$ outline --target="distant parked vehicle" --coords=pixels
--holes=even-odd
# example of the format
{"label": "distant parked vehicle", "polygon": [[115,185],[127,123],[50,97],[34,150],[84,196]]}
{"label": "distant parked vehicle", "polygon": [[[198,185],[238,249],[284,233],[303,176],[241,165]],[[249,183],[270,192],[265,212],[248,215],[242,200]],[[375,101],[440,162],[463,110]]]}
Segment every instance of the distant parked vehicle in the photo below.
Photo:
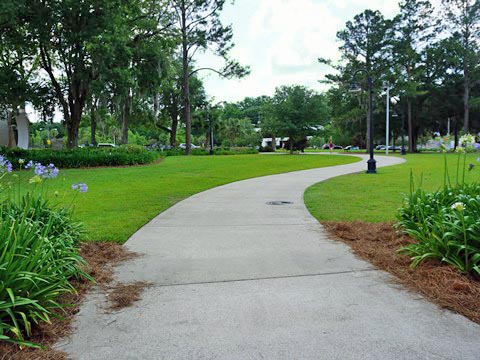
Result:
{"label": "distant parked vehicle", "polygon": [[355,150],[359,150],[361,149],[357,146],[354,146],[351,145],[347,146],[343,149],[347,151]]}
{"label": "distant parked vehicle", "polygon": [[[333,145],[333,149],[338,149],[342,150],[343,148],[342,146],[338,145]],[[327,143],[328,144],[324,144],[323,148],[324,150],[328,150],[329,148],[329,144]]]}
{"label": "distant parked vehicle", "polygon": [[117,146],[117,145],[110,143],[99,143],[98,142],[97,147],[102,148],[116,148]]}
{"label": "distant parked vehicle", "polygon": [[[186,145],[185,143],[181,143],[179,146],[180,149],[186,149]],[[200,147],[193,144],[191,144],[191,149],[195,149]]]}
{"label": "distant parked vehicle", "polygon": [[379,145],[374,148],[377,150],[386,150],[386,145]]}

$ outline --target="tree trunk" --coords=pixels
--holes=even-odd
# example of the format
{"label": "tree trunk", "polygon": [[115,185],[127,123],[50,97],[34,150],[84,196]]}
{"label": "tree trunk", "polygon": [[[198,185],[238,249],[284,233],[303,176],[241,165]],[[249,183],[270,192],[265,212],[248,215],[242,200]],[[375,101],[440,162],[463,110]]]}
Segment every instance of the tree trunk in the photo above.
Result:
{"label": "tree trunk", "polygon": [[175,103],[171,115],[171,123],[170,142],[170,146],[175,147],[177,146],[177,140],[178,118],[177,107]]}
{"label": "tree trunk", "polygon": [[289,140],[290,148],[290,154],[294,154],[293,145],[294,145],[293,142],[293,137],[290,136]]}
{"label": "tree trunk", "polygon": [[186,8],[185,3],[186,2],[182,1],[181,27],[182,35],[182,62],[183,68],[182,91],[183,113],[183,118],[185,123],[186,129],[186,140],[185,138],[186,147],[185,151],[186,155],[191,155],[191,117],[189,79],[189,69],[188,46],[187,32],[186,19]]}
{"label": "tree trunk", "polygon": [[271,146],[274,153],[276,150],[276,139],[275,135],[272,135],[272,146]]}
{"label": "tree trunk", "polygon": [[69,149],[78,148],[78,138],[79,128],[83,111],[83,105],[81,100],[77,98],[74,102],[71,103],[70,110],[70,117],[66,123],[67,129],[67,146]]}
{"label": "tree trunk", "polygon": [[[79,127],[72,124],[67,124],[67,146],[70,150],[71,149],[78,147],[78,131]],[[72,120],[74,119],[72,116]]]}
{"label": "tree trunk", "polygon": [[464,74],[464,95],[463,99],[464,105],[464,123],[463,128],[466,134],[467,133],[469,132],[469,122],[470,114],[469,110],[470,110],[469,104],[470,92],[470,79],[468,69],[465,65]]}
{"label": "tree trunk", "polygon": [[457,115],[455,115],[454,118],[454,150],[456,150],[459,144],[458,124],[457,119]]}
{"label": "tree trunk", "polygon": [[94,147],[95,146],[97,145],[96,136],[97,125],[96,110],[96,101],[93,101],[91,107],[91,112],[90,116],[91,124],[91,143]]}
{"label": "tree trunk", "polygon": [[408,133],[408,140],[409,148],[408,152],[411,153],[417,152],[416,151],[414,136],[413,122],[412,113],[412,102],[411,98],[408,98],[407,103],[407,113]]}
{"label": "tree trunk", "polygon": [[15,110],[9,111],[7,109],[7,124],[8,130],[7,128],[8,134],[8,142],[7,146],[8,148],[12,148],[16,147],[16,143],[14,134],[12,126],[13,122],[14,114]]}
{"label": "tree trunk", "polygon": [[205,150],[206,149],[210,149],[211,141],[211,129],[209,129],[211,128],[207,129],[206,133],[205,136],[206,134],[206,139],[204,143]]}
{"label": "tree trunk", "polygon": [[125,99],[124,107],[122,115],[122,141],[121,139],[122,144],[128,144],[128,138],[129,122],[129,118],[131,106],[131,95],[127,95]]}

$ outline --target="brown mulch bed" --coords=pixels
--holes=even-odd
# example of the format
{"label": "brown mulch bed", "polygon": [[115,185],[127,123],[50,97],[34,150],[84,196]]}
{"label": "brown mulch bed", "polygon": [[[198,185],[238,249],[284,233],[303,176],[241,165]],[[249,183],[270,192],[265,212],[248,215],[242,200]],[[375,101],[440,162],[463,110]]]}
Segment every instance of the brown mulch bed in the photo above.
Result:
{"label": "brown mulch bed", "polygon": [[[71,294],[61,297],[60,302],[68,304],[72,304],[72,306],[66,308],[64,313],[59,313],[63,319],[59,319],[53,318],[51,324],[42,324],[32,329],[32,337],[29,341],[41,344],[49,349],[46,350],[28,348],[20,349],[15,345],[7,343],[0,343],[0,360],[62,360],[67,359],[66,354],[49,348],[60,339],[70,334],[72,330],[72,321],[75,315],[79,311],[80,305],[87,291],[96,284],[85,280],[75,280],[71,282],[77,290],[77,294]],[[88,264],[85,269],[87,273],[95,279],[97,285],[106,287],[113,279],[113,269],[115,265],[138,256],[138,254],[127,251],[123,246],[113,243],[98,243],[92,242],[82,244],[80,252],[81,256],[85,259]]]}
{"label": "brown mulch bed", "polygon": [[452,267],[438,262],[431,261],[425,262],[413,269],[410,265],[410,260],[408,256],[398,254],[397,250],[403,246],[413,242],[411,238],[398,232],[391,223],[335,222],[327,222],[323,224],[327,230],[333,234],[341,241],[349,245],[358,256],[367,260],[377,267],[394,275],[400,284],[413,291],[420,293],[426,298],[444,308],[452,310],[465,316],[476,323],[480,323],[480,281],[469,276],[461,274]]}

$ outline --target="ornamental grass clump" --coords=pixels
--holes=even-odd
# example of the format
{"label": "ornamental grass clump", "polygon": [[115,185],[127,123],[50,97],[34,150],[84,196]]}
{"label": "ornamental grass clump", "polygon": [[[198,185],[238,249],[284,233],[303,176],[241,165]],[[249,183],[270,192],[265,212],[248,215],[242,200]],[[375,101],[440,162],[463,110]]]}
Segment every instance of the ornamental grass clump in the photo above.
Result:
{"label": "ornamental grass clump", "polygon": [[[0,205],[0,340],[15,343],[21,346],[41,347],[27,340],[32,333],[32,327],[41,322],[50,322],[51,317],[59,317],[67,304],[62,304],[59,300],[60,295],[76,292],[69,280],[76,278],[91,279],[82,269],[84,262],[78,253],[78,242],[81,236],[81,224],[72,220],[72,207],[60,207],[52,205],[46,198],[47,189],[44,183],[49,179],[57,177],[58,170],[52,163],[47,166],[31,162],[26,165],[33,173],[27,184],[22,184],[18,174],[12,174],[12,165],[0,155],[0,182],[3,190],[0,194],[2,201]],[[21,159],[20,166],[25,163]]]}
{"label": "ornamental grass clump", "polygon": [[456,180],[453,184],[447,169],[447,158],[445,157],[444,187],[434,192],[428,192],[421,188],[415,189],[412,174],[411,179],[411,190],[398,214],[398,226],[416,242],[403,247],[400,252],[411,256],[413,268],[425,260],[436,260],[451,265],[463,273],[470,274],[480,278],[480,183],[476,181],[467,182],[470,174],[475,168],[474,164],[466,165],[466,154],[463,147],[458,152]]}

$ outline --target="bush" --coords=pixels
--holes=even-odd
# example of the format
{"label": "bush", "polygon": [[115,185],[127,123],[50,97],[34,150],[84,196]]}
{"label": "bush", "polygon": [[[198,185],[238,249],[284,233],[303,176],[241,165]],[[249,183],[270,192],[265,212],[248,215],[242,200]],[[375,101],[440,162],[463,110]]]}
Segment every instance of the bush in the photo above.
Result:
{"label": "bush", "polygon": [[[33,172],[28,189],[21,189],[22,181],[15,173],[12,178],[17,177],[20,181],[11,183],[14,187],[3,196],[0,207],[0,340],[27,346],[41,347],[24,339],[32,334],[32,325],[50,321],[50,316],[59,317],[58,310],[62,310],[67,305],[59,303],[59,296],[66,293],[74,293],[75,289],[69,281],[73,278],[82,278],[92,279],[80,269],[84,263],[76,248],[81,235],[81,224],[72,221],[72,208],[55,207],[42,197],[46,194],[45,181],[58,176],[58,169],[53,165],[44,166],[39,163],[30,162],[24,166]],[[12,169],[12,165],[4,156],[0,156],[0,182]],[[87,191],[87,184],[74,184],[71,189],[81,192]],[[19,165],[24,165],[23,160]]]}
{"label": "bush", "polygon": [[[412,177],[411,191],[398,215],[398,226],[417,242],[404,247],[399,251],[411,256],[413,267],[428,259],[434,259],[451,265],[462,272],[480,276],[480,183],[476,182],[469,184],[464,182],[466,169],[464,166],[461,182],[459,181],[461,173],[457,170],[457,182],[452,186],[445,165],[445,180],[444,187],[437,191],[429,193],[422,189],[414,189]],[[472,163],[468,168],[469,172],[475,167]],[[459,156],[457,167],[458,170],[461,160]]]}
{"label": "bush", "polygon": [[[251,148],[231,148],[233,149],[215,148],[214,151],[214,155],[239,155],[254,154],[258,154],[258,150]],[[162,156],[180,156],[185,155],[185,149],[172,149],[161,152]],[[209,149],[196,148],[191,150],[191,155],[196,156],[205,156],[211,154]]]}
{"label": "bush", "polygon": [[[37,324],[41,321],[48,322],[51,316],[58,316],[55,311],[66,306],[56,302],[61,294],[76,292],[69,281],[72,277],[81,277],[90,278],[80,269],[83,262],[75,247],[79,226],[73,223],[64,211],[60,210],[56,211],[48,207],[46,201],[28,196],[23,199],[26,206],[23,210],[17,203],[6,203],[0,210],[0,273],[0,340],[31,346],[38,346],[25,340],[25,335],[30,336],[32,324]],[[60,230],[61,224],[67,224],[64,230]]]}
{"label": "bush", "polygon": [[414,191],[408,198],[399,214],[399,224],[404,228],[406,233],[416,240],[416,243],[407,246],[401,250],[412,257],[412,265],[415,266],[427,259],[435,259],[450,264],[465,273],[475,273],[480,276],[480,221],[480,184],[476,183],[458,188],[447,187],[441,190],[431,193],[427,193],[421,189]]}
{"label": "bush", "polygon": [[53,163],[62,168],[96,167],[99,166],[114,166],[135,165],[152,163],[159,158],[159,153],[151,151],[147,151],[144,147],[137,145],[127,145],[116,148],[89,148],[66,150],[36,149],[29,150],[19,149],[0,149],[12,163],[16,167],[18,167],[18,160],[22,159],[46,164]]}
{"label": "bush", "polygon": [[273,147],[269,146],[264,146],[266,147],[261,147],[260,152],[274,152]]}

